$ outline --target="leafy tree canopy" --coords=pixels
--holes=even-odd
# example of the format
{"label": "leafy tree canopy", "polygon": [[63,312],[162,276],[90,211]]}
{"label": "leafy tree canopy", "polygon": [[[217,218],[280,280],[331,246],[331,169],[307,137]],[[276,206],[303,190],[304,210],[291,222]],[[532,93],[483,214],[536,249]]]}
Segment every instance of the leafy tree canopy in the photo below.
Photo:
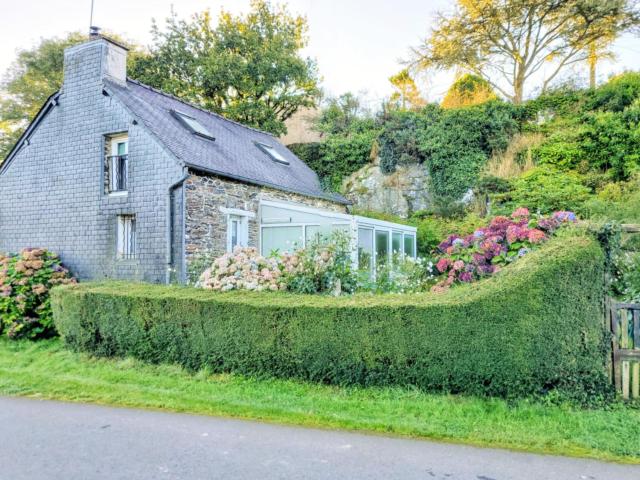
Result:
{"label": "leafy tree canopy", "polygon": [[416,110],[426,105],[426,101],[421,95],[414,79],[407,68],[403,70],[389,78],[389,80],[395,90],[391,96],[390,101],[391,106],[403,110]]}
{"label": "leafy tree canopy", "polygon": [[307,23],[304,17],[291,15],[284,6],[273,5],[267,0],[252,0],[249,14],[236,16],[223,10],[219,16],[217,25],[213,25],[208,11],[193,15],[189,20],[180,20],[174,14],[166,20],[166,28],[162,31],[155,22],[152,29],[154,40],[150,57],[136,65],[133,76],[143,82],[220,113],[233,120],[277,134],[286,133],[285,121],[302,106],[311,107],[315,105],[318,94],[318,75],[315,61],[301,56],[299,51],[307,45]]}
{"label": "leafy tree canopy", "polygon": [[640,16],[636,0],[458,0],[455,11],[449,14],[439,14],[436,26],[427,40],[414,50],[416,63],[423,68],[463,68],[483,77],[499,92],[515,103],[523,102],[526,83],[545,66],[550,66],[549,71],[542,83],[543,92],[549,85],[551,81],[567,66],[588,60],[591,46],[603,38],[614,38],[622,32],[638,24]]}
{"label": "leafy tree canopy", "polygon": [[360,98],[351,92],[347,92],[337,97],[329,97],[326,101],[315,123],[314,128],[318,131],[325,134],[331,134],[346,133],[361,119],[367,119],[371,118],[369,111],[363,107]]}
{"label": "leafy tree canopy", "polygon": [[464,74],[453,83],[447,92],[441,104],[442,108],[457,108],[480,104],[492,100],[497,99],[497,96],[489,83],[480,76],[471,74]]}

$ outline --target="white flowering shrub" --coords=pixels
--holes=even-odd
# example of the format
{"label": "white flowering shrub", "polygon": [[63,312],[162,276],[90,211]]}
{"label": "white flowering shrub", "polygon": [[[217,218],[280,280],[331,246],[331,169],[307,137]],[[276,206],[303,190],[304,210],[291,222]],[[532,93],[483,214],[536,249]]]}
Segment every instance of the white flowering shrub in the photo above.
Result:
{"label": "white flowering shrub", "polygon": [[357,277],[353,271],[348,237],[343,233],[337,232],[329,237],[310,242],[307,248],[298,250],[292,253],[275,254],[267,257],[260,255],[254,247],[236,247],[232,253],[227,253],[213,260],[212,265],[202,273],[197,283],[198,287],[219,291],[241,290],[270,291],[286,290],[298,293],[329,293],[333,294],[350,293],[354,292],[357,284]]}
{"label": "white flowering shrub", "polygon": [[203,272],[197,284],[202,288],[220,291],[241,290],[253,290],[258,291],[269,290],[274,291],[286,289],[286,283],[283,274],[283,267],[281,258],[276,256],[270,257],[265,257],[259,254],[256,248],[250,247],[238,247],[232,252],[224,254],[213,261],[212,265]]}
{"label": "white flowering shrub", "polygon": [[432,261],[426,258],[414,258],[406,256],[394,255],[391,263],[379,264],[376,270],[376,276],[375,280],[370,278],[369,272],[362,272],[360,277],[359,290],[368,291],[374,293],[414,293],[428,290],[435,282],[435,267]]}

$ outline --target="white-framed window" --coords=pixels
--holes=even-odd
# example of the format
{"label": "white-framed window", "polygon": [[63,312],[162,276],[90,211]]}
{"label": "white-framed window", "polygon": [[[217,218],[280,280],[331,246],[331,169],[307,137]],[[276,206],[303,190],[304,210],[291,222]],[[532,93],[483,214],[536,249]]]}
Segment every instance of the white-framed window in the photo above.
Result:
{"label": "white-framed window", "polygon": [[107,158],[108,186],[108,194],[120,194],[127,193],[128,189],[128,137],[124,136],[119,136],[111,138],[110,154]]}
{"label": "white-framed window", "polygon": [[227,251],[231,253],[236,246],[247,247],[249,242],[249,219],[255,217],[255,213],[248,211],[238,209],[222,207],[220,210],[227,216]]}
{"label": "white-framed window", "polygon": [[135,258],[136,242],[136,220],[135,215],[119,215],[117,218],[116,245],[116,249],[117,257],[121,259],[130,259]]}

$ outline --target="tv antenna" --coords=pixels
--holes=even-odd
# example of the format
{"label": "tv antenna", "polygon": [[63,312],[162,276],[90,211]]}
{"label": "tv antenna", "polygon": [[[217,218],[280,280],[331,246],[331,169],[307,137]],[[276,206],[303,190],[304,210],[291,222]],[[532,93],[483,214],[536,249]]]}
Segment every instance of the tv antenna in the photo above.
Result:
{"label": "tv antenna", "polygon": [[100,28],[93,25],[94,2],[94,0],[91,0],[90,17],[89,28],[90,26],[89,32],[90,30],[90,36],[98,35]]}

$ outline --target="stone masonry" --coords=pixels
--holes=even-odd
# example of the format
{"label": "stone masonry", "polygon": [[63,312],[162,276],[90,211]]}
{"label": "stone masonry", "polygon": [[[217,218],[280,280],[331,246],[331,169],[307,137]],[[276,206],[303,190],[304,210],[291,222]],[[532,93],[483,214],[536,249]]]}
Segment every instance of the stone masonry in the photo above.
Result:
{"label": "stone masonry", "polygon": [[255,213],[255,218],[249,219],[249,246],[258,246],[259,230],[259,204],[261,200],[283,201],[346,214],[346,206],[325,200],[226,179],[214,176],[200,175],[195,172],[190,172],[190,177],[185,183],[185,247],[187,263],[199,254],[221,255],[226,251],[227,229],[227,215],[220,211],[220,207],[235,208]]}

